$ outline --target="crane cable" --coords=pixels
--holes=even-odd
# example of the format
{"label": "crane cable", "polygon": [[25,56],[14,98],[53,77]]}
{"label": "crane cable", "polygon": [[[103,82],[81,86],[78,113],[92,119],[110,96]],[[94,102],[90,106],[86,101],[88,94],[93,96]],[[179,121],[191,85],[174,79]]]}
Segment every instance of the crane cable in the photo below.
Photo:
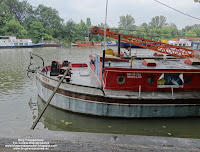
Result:
{"label": "crane cable", "polygon": [[184,15],[195,19],[200,20],[200,18],[195,17],[188,14],[182,12],[178,10],[167,5],[156,0],[154,0],[158,3],[160,3],[160,4],[165,6],[171,9],[173,9],[173,10],[178,12]]}

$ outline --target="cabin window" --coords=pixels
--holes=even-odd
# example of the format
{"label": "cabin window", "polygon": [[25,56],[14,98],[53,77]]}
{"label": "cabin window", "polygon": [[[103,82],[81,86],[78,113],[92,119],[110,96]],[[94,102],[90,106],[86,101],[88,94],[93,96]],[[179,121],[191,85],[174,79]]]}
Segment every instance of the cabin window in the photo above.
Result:
{"label": "cabin window", "polygon": [[28,43],[23,44],[26,45],[28,45]]}
{"label": "cabin window", "polygon": [[183,46],[186,46],[186,44],[183,44]]}
{"label": "cabin window", "polygon": [[23,44],[24,43],[20,43],[21,47]]}
{"label": "cabin window", "polygon": [[14,43],[15,46],[18,46],[18,43]]}
{"label": "cabin window", "polygon": [[125,77],[123,76],[118,76],[117,79],[117,83],[120,84],[124,84],[125,82]]}
{"label": "cabin window", "polygon": [[184,82],[183,78],[183,74],[181,73],[163,73],[160,77],[157,82],[157,87],[160,88],[183,88]]}
{"label": "cabin window", "polygon": [[154,78],[153,77],[149,77],[147,80],[147,81],[149,84],[153,84],[154,82]]}
{"label": "cabin window", "polygon": [[178,45],[181,46],[181,44]]}

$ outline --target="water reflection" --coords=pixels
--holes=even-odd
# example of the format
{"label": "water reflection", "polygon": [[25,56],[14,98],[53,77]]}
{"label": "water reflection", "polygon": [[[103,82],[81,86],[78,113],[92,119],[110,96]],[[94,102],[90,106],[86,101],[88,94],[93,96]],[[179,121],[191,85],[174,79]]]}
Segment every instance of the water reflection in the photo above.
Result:
{"label": "water reflection", "polygon": [[35,120],[37,116],[38,112],[38,109],[37,102],[32,101],[32,99],[31,97],[28,103],[30,108],[30,109],[32,112],[33,120]]}
{"label": "water reflection", "polygon": [[[91,116],[72,113],[63,111],[59,109],[49,106],[43,116],[41,120],[45,127],[51,130],[73,131],[78,132],[82,132],[105,133],[127,134],[138,135],[161,136],[166,136],[194,138],[200,138],[200,123],[195,123],[200,120],[199,118],[181,118],[159,119],[155,118],[151,119],[123,119],[111,118],[95,117]],[[41,98],[38,97],[38,108],[39,114],[44,107],[44,103]]]}
{"label": "water reflection", "polygon": [[7,50],[5,49],[6,50],[1,50],[0,59],[0,66],[1,64],[0,73],[0,95],[5,94],[11,94],[15,92],[20,92],[24,83],[24,81],[22,81],[26,75],[26,70],[23,68],[26,68],[22,65],[26,64],[27,58],[25,50],[24,51],[8,49]]}

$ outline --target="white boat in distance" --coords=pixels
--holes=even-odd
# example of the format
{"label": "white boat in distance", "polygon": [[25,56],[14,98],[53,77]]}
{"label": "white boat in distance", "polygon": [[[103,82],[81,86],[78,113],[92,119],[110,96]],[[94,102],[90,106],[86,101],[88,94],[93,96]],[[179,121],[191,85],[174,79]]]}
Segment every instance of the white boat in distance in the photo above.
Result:
{"label": "white boat in distance", "polygon": [[39,43],[33,44],[31,39],[16,39],[16,36],[0,36],[0,48],[4,48],[17,47],[39,47],[44,45],[43,41],[42,43]]}
{"label": "white boat in distance", "polygon": [[169,44],[176,46],[187,47],[191,47],[192,41],[190,41],[187,39],[182,39],[178,40],[169,40],[168,43]]}

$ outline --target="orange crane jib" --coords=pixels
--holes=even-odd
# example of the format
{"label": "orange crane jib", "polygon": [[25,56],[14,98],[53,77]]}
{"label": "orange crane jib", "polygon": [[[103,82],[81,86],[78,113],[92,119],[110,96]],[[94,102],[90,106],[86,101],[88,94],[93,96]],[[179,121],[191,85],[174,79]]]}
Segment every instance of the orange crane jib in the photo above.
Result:
{"label": "orange crane jib", "polygon": [[[164,43],[151,40],[141,38],[128,35],[120,34],[121,36],[121,41],[136,45],[144,48],[156,51],[163,53],[165,53],[176,57],[185,58],[193,58],[194,56],[194,51],[189,49],[178,46],[176,46]],[[95,26],[90,28],[90,33],[91,33],[95,35],[100,34],[100,35],[104,35],[104,30],[99,28]],[[118,37],[119,33],[111,32],[110,33],[109,29],[106,29],[106,36],[111,38],[118,39]]]}

